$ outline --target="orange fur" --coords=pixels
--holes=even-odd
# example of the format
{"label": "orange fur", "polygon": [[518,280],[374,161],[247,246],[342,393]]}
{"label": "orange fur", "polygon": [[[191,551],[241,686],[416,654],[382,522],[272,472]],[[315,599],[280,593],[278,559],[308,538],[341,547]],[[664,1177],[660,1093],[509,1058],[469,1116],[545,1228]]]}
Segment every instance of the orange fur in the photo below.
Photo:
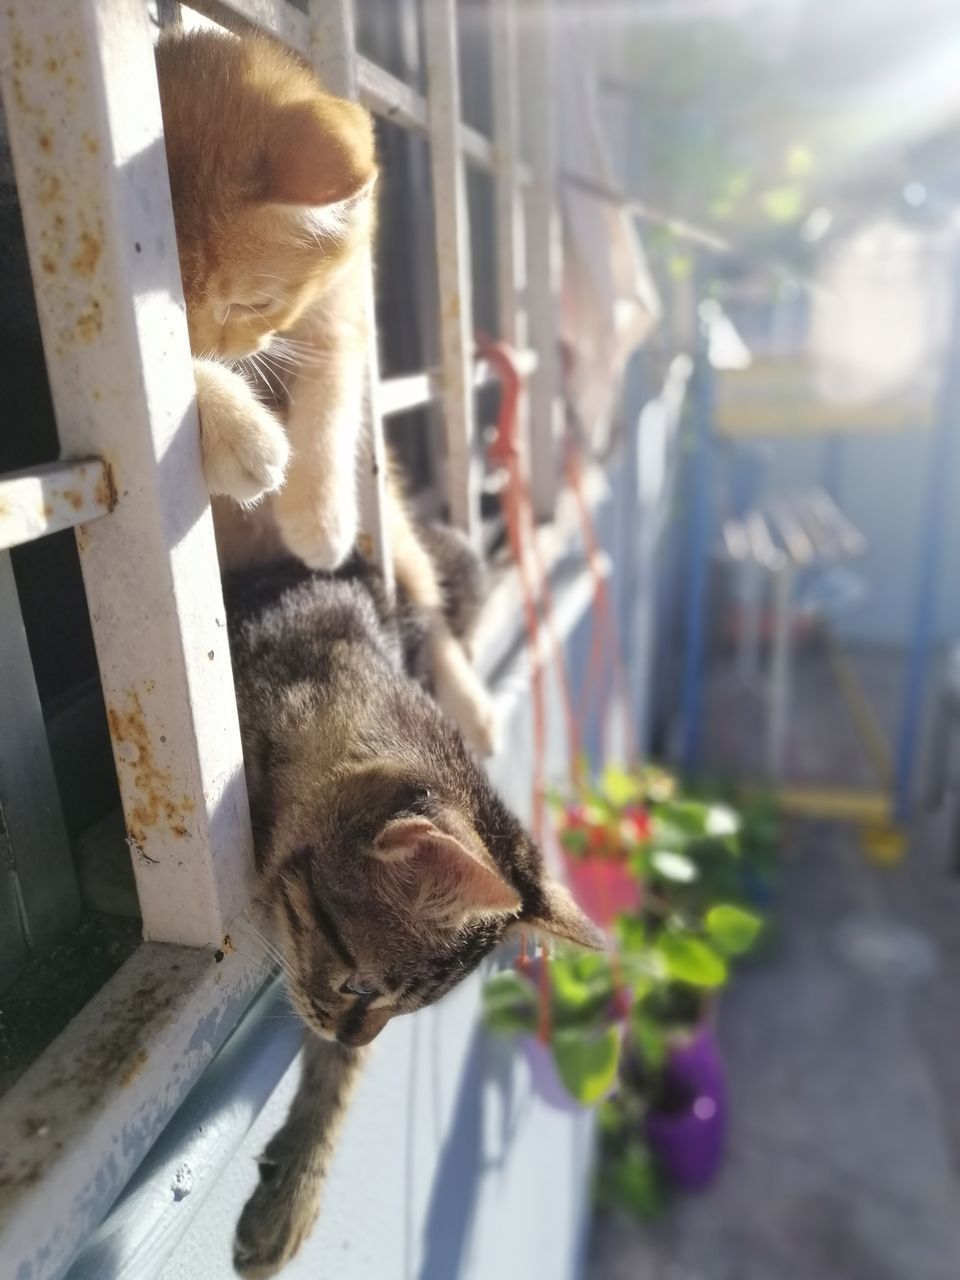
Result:
{"label": "orange fur", "polygon": [[[234,501],[214,501],[218,544],[224,568],[277,558],[286,548],[312,568],[333,569],[343,562],[355,544],[358,528],[357,464],[364,417],[364,382],[369,341],[369,252],[375,227],[376,163],[372,122],[364,108],[328,94],[308,66],[268,37],[197,32],[160,39],[157,62],[179,254],[196,375],[204,465],[211,492]],[[487,754],[493,747],[493,717],[486,694],[445,622],[437,576],[396,489],[388,495],[397,577],[430,619],[432,653],[438,697],[476,749]],[[242,371],[243,360],[264,385],[256,391]]]}

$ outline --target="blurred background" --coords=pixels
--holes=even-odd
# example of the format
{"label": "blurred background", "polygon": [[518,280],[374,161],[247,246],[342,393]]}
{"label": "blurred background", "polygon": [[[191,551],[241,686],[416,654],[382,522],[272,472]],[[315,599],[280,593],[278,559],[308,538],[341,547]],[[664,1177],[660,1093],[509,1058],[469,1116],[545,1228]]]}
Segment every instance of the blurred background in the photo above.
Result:
{"label": "blurred background", "polygon": [[960,13],[944,0],[905,5],[894,0],[640,0],[598,8],[588,19],[600,37],[595,81],[606,137],[616,140],[618,179],[662,306],[660,321],[628,367],[628,379],[656,380],[680,350],[695,357],[684,409],[674,438],[639,437],[640,490],[662,491],[649,559],[657,611],[646,630],[653,676],[643,727],[650,752],[690,777],[763,785],[782,817],[772,939],[723,996],[718,1031],[730,1083],[731,1125],[727,1163],[704,1196],[680,1198],[642,1229],[616,1209],[594,1222],[592,1276],[597,1280],[762,1280],[821,1277],[946,1280],[960,1273],[957,977],[960,909],[955,733],[960,712],[960,484],[957,218],[960,170]]}

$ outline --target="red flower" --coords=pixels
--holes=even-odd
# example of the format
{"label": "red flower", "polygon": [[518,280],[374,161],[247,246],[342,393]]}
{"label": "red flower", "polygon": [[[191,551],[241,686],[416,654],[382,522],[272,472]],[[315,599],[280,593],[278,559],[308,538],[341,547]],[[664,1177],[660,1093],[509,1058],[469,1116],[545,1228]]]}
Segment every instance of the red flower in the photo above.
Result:
{"label": "red flower", "polygon": [[649,839],[652,833],[652,824],[649,812],[641,806],[631,806],[625,811],[624,820],[634,839],[639,842]]}

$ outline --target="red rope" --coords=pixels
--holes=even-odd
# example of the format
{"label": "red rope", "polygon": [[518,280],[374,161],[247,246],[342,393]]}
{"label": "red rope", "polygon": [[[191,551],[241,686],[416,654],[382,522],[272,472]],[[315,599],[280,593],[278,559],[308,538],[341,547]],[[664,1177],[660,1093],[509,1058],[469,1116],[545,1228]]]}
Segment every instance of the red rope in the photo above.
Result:
{"label": "red rope", "polygon": [[[552,593],[537,538],[530,490],[524,470],[520,436],[520,398],[525,386],[512,348],[507,344],[478,335],[478,354],[496,366],[500,378],[501,398],[496,435],[487,452],[490,462],[506,471],[501,500],[509,547],[519,575],[531,672],[534,748],[533,781],[533,833],[541,844],[545,835],[544,813],[546,740],[546,705],[543,662],[539,640],[541,612],[557,671],[567,735],[571,773],[575,782],[581,781],[581,733],[596,685],[601,687],[601,732],[604,737],[609,703],[603,652],[611,647],[615,681],[622,695],[626,688],[615,616],[610,603],[597,534],[584,496],[580,460],[571,447],[566,460],[567,477],[576,501],[594,592],[593,628],[589,665],[579,704],[576,709],[566,660],[556,627]],[[548,956],[543,947],[539,980],[540,1002],[538,1037],[549,1041],[551,1009]],[[622,992],[624,984],[620,960],[614,948],[611,963],[615,991]],[[522,941],[519,965],[524,971],[528,966],[525,936]]]}

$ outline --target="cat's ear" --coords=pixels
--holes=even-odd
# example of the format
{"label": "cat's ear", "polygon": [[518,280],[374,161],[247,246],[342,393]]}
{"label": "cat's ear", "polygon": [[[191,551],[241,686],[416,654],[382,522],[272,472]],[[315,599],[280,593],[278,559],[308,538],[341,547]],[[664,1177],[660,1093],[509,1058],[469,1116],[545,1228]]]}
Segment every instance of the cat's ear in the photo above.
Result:
{"label": "cat's ear", "polygon": [[521,910],[519,894],[498,872],[454,836],[440,829],[424,817],[397,818],[386,824],[375,840],[371,852],[383,868],[381,884],[389,897],[403,906],[417,919],[436,928],[456,929],[469,918],[483,915],[514,916]]}
{"label": "cat's ear", "polygon": [[276,130],[268,160],[267,200],[274,203],[318,208],[341,205],[357,199],[373,186],[377,173],[371,120],[368,113],[358,104],[330,97],[293,103],[286,107]]}
{"label": "cat's ear", "polygon": [[559,941],[569,942],[594,950],[606,949],[607,943],[601,930],[582,910],[576,903],[568,890],[557,881],[547,877],[541,887],[543,898],[538,911],[524,914],[516,926],[548,935]]}

